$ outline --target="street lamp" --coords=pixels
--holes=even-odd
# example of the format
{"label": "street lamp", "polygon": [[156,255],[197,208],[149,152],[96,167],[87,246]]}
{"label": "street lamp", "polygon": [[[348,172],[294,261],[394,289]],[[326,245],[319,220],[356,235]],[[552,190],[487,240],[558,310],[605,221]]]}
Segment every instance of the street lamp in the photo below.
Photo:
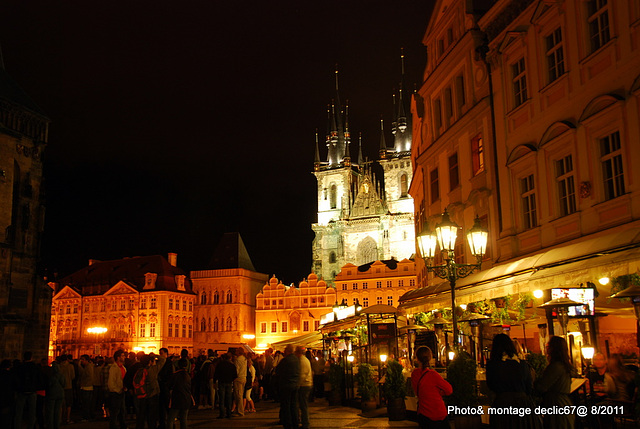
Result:
{"label": "street lamp", "polygon": [[[452,314],[454,349],[458,348],[458,335],[455,296],[455,287],[456,281],[469,275],[477,269],[481,269],[482,259],[486,251],[488,236],[488,230],[481,225],[480,218],[476,216],[474,224],[467,234],[467,238],[472,255],[476,257],[476,264],[464,264],[455,262],[455,247],[459,226],[449,219],[449,213],[445,210],[442,216],[442,221],[435,227],[435,233],[429,230],[425,222],[423,231],[418,236],[418,245],[427,270],[434,273],[437,277],[447,280],[450,284],[451,292]],[[444,264],[438,265],[433,265],[437,244],[444,257]]]}

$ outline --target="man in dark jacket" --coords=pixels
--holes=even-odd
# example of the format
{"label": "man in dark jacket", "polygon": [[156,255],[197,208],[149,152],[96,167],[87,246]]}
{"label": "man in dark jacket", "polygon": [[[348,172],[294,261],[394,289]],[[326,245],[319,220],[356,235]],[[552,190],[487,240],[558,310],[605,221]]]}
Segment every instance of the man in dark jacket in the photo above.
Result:
{"label": "man in dark jacket", "polygon": [[233,381],[237,378],[237,368],[231,360],[231,353],[226,353],[221,358],[216,367],[214,375],[214,384],[217,380],[218,384],[219,408],[220,413],[218,418],[220,419],[226,417],[231,419]]}
{"label": "man in dark jacket", "polygon": [[180,421],[180,429],[187,429],[188,423],[188,414],[189,410],[193,404],[193,400],[191,394],[191,378],[187,371],[188,363],[187,359],[182,358],[178,360],[178,369],[171,377],[168,384],[171,391],[171,399],[170,408],[168,414],[168,424],[170,428],[177,415]]}
{"label": "man in dark jacket", "polygon": [[287,345],[285,349],[284,356],[285,356],[276,368],[278,383],[280,403],[280,415],[281,421],[285,429],[298,429],[299,425],[298,420],[298,401],[297,401],[300,376],[300,362],[298,358],[294,353],[294,345]]}
{"label": "man in dark jacket", "polygon": [[26,414],[27,428],[32,429],[35,427],[36,417],[36,400],[37,402],[36,392],[42,383],[42,377],[41,372],[37,366],[32,360],[32,354],[29,350],[24,353],[24,360],[18,367],[14,368],[16,393],[14,424],[14,428],[21,428],[22,424],[23,414],[26,408]]}

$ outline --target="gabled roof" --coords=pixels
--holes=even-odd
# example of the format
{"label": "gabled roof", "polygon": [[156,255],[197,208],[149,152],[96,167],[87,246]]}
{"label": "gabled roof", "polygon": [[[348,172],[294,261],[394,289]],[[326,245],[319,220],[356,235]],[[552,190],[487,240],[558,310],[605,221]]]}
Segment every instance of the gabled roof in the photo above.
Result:
{"label": "gabled roof", "polygon": [[185,276],[184,285],[184,292],[192,293],[192,287],[191,282],[182,269],[172,266],[162,255],[147,256],[127,258],[109,261],[95,261],[90,265],[68,276],[61,279],[59,283],[62,287],[69,286],[81,291],[83,296],[103,294],[121,281],[142,293],[146,281],[145,274],[150,273],[156,274],[155,288],[150,290],[179,291],[175,276]]}
{"label": "gabled roof", "polygon": [[208,268],[211,269],[227,269],[242,268],[251,271],[256,271],[251,260],[239,232],[231,232],[223,235],[216,248]]}

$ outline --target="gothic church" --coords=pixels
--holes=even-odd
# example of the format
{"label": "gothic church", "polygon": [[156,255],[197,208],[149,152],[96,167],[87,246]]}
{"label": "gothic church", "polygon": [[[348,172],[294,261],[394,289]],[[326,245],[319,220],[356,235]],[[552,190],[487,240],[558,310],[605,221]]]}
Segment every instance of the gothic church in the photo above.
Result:
{"label": "gothic church", "polygon": [[351,136],[349,128],[349,111],[348,103],[343,111],[338,90],[338,75],[336,70],[336,95],[328,112],[328,123],[326,136],[327,156],[326,161],[320,161],[317,133],[313,175],[317,178],[318,222],[311,225],[314,232],[312,271],[331,285],[344,264],[351,263],[358,266],[378,260],[411,258],[415,251],[414,204],[408,190],[412,178],[411,149],[412,134],[411,117],[407,117],[406,97],[400,83],[395,110],[395,117],[392,123],[393,147],[387,147],[383,124],[381,119],[381,137],[378,162],[384,171],[382,182],[372,170],[371,162],[363,160],[361,138],[359,139],[357,160],[351,158]]}

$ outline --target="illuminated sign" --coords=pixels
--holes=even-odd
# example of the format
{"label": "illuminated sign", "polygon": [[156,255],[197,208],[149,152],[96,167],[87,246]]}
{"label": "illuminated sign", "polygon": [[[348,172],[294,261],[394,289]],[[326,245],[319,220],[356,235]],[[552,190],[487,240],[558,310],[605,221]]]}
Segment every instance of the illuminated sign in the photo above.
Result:
{"label": "illuminated sign", "polygon": [[331,312],[321,316],[320,323],[322,325],[332,322],[335,320],[335,317],[333,312]]}
{"label": "illuminated sign", "polygon": [[338,320],[342,320],[355,315],[356,314],[356,310],[355,305],[352,306],[338,309],[336,313],[337,319]]}
{"label": "illuminated sign", "polygon": [[595,305],[594,288],[553,288],[551,291],[551,299],[562,298],[568,298],[574,301],[582,303],[582,305],[568,307],[568,315],[580,317],[595,315]]}

